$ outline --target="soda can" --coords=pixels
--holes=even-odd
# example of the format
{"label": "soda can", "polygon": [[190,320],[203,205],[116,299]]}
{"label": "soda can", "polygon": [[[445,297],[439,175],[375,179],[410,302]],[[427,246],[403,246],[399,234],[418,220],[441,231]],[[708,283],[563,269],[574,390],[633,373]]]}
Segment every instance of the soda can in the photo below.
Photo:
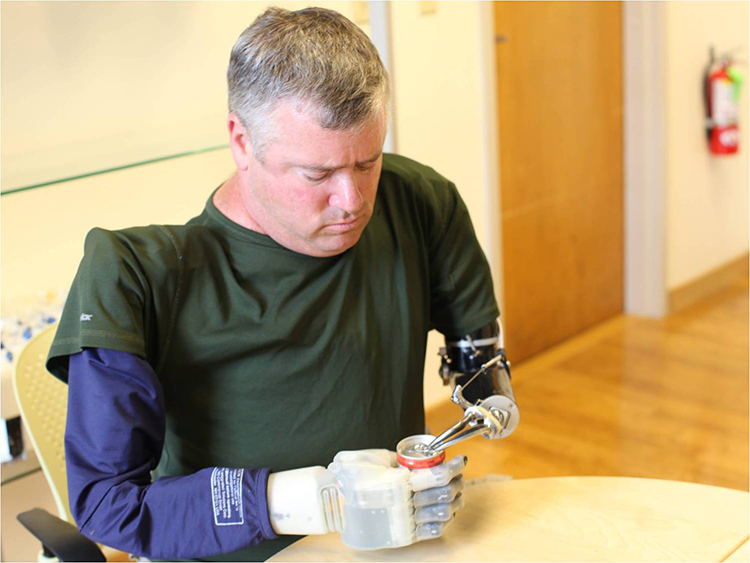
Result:
{"label": "soda can", "polygon": [[433,452],[426,447],[434,440],[434,436],[424,434],[422,435],[416,435],[405,438],[398,443],[396,448],[397,460],[399,464],[410,469],[418,469],[429,468],[443,463],[445,459],[445,451]]}

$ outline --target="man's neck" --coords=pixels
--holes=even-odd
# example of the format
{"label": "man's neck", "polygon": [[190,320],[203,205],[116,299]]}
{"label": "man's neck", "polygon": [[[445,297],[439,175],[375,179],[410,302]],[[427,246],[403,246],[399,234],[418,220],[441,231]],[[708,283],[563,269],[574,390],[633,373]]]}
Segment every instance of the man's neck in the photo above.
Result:
{"label": "man's neck", "polygon": [[241,193],[240,178],[236,171],[215,193],[213,197],[214,206],[224,215],[232,221],[246,228],[263,234],[264,232],[249,214],[244,204]]}

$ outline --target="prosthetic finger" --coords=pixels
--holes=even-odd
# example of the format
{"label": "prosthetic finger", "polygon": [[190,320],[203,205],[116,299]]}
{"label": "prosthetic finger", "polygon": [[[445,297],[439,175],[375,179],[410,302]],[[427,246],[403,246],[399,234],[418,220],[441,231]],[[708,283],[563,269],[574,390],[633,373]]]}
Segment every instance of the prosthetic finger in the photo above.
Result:
{"label": "prosthetic finger", "polygon": [[441,503],[448,503],[454,500],[464,488],[464,481],[462,475],[458,475],[446,486],[428,489],[415,493],[414,498],[414,504],[416,508]]}
{"label": "prosthetic finger", "polygon": [[452,519],[456,511],[464,506],[464,501],[460,495],[450,503],[432,505],[417,509],[415,513],[415,520],[418,525],[436,522],[446,522]]}
{"label": "prosthetic finger", "polygon": [[441,487],[447,485],[457,476],[462,472],[465,467],[468,460],[467,456],[457,456],[447,463],[441,464],[434,467],[423,469],[416,469],[412,470],[411,475],[412,490],[416,492],[436,487]]}
{"label": "prosthetic finger", "polygon": [[417,541],[433,539],[440,537],[443,533],[445,529],[452,521],[452,520],[445,522],[434,522],[418,525],[416,531]]}
{"label": "prosthetic finger", "polygon": [[337,462],[343,464],[367,464],[385,467],[397,467],[396,456],[395,452],[384,449],[366,449],[368,450],[348,451],[342,451],[335,455],[333,462]]}

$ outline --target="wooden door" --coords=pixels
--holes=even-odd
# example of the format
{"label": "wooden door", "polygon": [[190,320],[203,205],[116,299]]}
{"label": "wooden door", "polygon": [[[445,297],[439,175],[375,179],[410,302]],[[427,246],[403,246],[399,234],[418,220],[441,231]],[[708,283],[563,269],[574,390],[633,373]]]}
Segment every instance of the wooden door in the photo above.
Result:
{"label": "wooden door", "polygon": [[622,311],[623,293],[623,210],[621,36],[621,5],[616,2],[497,2],[495,15],[504,279],[504,322],[509,359],[519,361]]}

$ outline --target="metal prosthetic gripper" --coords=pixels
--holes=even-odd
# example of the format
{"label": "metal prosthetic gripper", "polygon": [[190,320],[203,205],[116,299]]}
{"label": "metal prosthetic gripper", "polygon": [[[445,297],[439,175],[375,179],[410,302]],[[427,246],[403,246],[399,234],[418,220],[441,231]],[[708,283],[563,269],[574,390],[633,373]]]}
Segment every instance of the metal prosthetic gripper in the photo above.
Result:
{"label": "metal prosthetic gripper", "polygon": [[463,397],[463,388],[469,385],[480,373],[484,373],[498,363],[502,364],[506,362],[504,355],[499,355],[480,367],[482,368],[463,386],[459,385],[455,387],[451,396],[451,401],[464,409],[464,415],[462,419],[438,436],[429,444],[428,449],[434,452],[441,451],[466,440],[480,435],[490,439],[502,438],[512,433],[519,421],[519,412],[510,392],[510,397],[502,395],[494,395],[473,404]]}

